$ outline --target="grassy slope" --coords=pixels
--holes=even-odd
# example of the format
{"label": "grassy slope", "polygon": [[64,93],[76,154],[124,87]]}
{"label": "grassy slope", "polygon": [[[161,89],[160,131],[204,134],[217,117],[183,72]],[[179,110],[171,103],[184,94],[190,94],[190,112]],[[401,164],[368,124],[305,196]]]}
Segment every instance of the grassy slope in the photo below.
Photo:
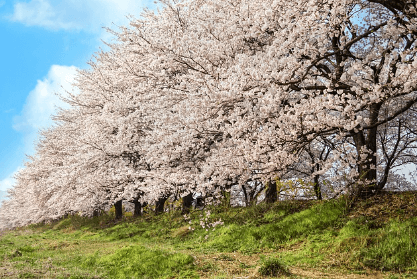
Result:
{"label": "grassy slope", "polygon": [[[75,216],[47,225],[35,225],[4,233],[0,238],[0,277],[5,278],[234,278],[242,277],[259,278],[277,277],[302,278],[417,278],[417,193],[384,194],[367,201],[360,201],[353,208],[349,208],[346,199],[325,202],[307,201],[280,202],[273,205],[260,205],[249,208],[214,208],[208,222],[223,219],[224,224],[208,231],[199,226],[201,211],[194,211],[191,215],[191,224],[178,213],[168,213],[158,216],[147,215],[137,219],[126,217],[123,221],[113,222],[111,214],[91,219]],[[190,226],[196,230],[189,230]]]}

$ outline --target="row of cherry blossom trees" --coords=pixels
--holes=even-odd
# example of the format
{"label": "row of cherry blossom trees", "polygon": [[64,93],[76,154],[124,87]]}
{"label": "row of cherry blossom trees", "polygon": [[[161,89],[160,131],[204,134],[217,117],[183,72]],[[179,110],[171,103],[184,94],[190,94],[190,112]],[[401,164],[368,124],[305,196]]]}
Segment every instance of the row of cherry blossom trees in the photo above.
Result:
{"label": "row of cherry blossom trees", "polygon": [[296,0],[292,1],[254,0],[162,0],[159,11],[145,10],[139,19],[131,18],[130,26],[111,32],[115,39],[108,44],[109,50],[98,52],[90,62],[91,69],[79,71],[75,85],[80,94],[68,93],[64,100],[71,106],[56,113],[54,126],[42,132],[36,151],[16,177],[17,182],[0,209],[0,224],[4,227],[13,227],[57,218],[73,213],[92,215],[107,205],[116,204],[120,210],[122,200],[134,202],[137,215],[143,203],[156,204],[155,211],[162,211],[168,197],[184,198],[183,207],[189,209],[191,196],[197,193],[209,200],[216,201],[235,184],[241,186],[246,202],[255,199],[258,185],[266,187],[266,199],[273,202],[279,192],[286,190],[288,179],[300,179],[292,187],[311,192],[318,199],[348,192],[361,197],[371,195],[390,185],[397,184],[407,188],[412,183],[394,172],[398,167],[416,163],[417,18],[415,1],[361,0]]}

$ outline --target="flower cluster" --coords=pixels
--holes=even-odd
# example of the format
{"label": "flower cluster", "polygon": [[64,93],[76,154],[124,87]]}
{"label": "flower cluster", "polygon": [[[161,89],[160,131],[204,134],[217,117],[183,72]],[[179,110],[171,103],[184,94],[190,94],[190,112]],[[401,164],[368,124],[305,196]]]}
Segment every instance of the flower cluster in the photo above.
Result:
{"label": "flower cluster", "polygon": [[[219,220],[213,222],[210,218],[211,213],[209,209],[204,212],[205,213],[200,215],[200,219],[198,225],[202,227],[201,228],[206,230],[207,231],[211,230],[214,231],[216,227],[224,224],[220,217]],[[184,215],[184,220],[190,224],[189,230],[195,231],[195,228],[191,226],[194,224],[190,216],[188,215]]]}

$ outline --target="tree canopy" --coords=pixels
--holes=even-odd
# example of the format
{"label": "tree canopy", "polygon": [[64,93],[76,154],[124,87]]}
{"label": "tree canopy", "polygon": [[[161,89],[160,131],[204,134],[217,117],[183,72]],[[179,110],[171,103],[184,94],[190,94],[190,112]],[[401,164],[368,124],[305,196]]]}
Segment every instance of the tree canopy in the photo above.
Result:
{"label": "tree canopy", "polygon": [[97,52],[90,62],[90,69],[79,71],[75,84],[80,94],[69,93],[64,99],[71,107],[56,114],[54,126],[42,132],[36,151],[17,176],[17,182],[0,209],[0,222],[5,228],[57,218],[69,213],[79,212],[90,214],[108,204],[123,200],[150,203],[171,195],[185,196],[191,193],[211,194],[215,198],[232,185],[271,184],[278,180],[301,178],[318,198],[349,192],[359,196],[371,195],[394,183],[406,186],[412,184],[393,172],[399,167],[416,162],[417,120],[417,56],[417,6],[413,1],[363,0],[203,0],[175,1],[163,0],[158,11],[145,10],[139,18],[131,18],[130,26],[110,31],[116,39],[108,45],[110,50]]}

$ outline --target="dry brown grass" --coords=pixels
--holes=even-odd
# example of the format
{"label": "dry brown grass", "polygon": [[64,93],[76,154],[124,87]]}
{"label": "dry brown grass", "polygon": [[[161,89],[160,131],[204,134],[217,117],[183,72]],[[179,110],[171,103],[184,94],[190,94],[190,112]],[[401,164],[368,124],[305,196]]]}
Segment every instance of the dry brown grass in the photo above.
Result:
{"label": "dry brown grass", "polygon": [[[206,278],[251,279],[263,279],[268,277],[260,275],[258,271],[260,267],[259,263],[260,261],[261,255],[268,256],[272,256],[277,253],[272,251],[259,254],[246,255],[238,252],[228,253],[221,253],[201,254],[195,255],[195,264],[199,269],[200,278]],[[334,265],[325,269],[321,268],[301,267],[289,267],[290,275],[281,277],[283,278],[300,278],[323,279],[374,279],[391,278],[390,274],[368,269],[357,273],[350,273],[346,271],[340,266]]]}
{"label": "dry brown grass", "polygon": [[349,215],[349,218],[356,218],[361,216],[368,217],[377,222],[384,223],[393,218],[395,219],[404,220],[417,216],[417,191],[409,191],[405,192],[383,192],[367,199],[358,201]]}

